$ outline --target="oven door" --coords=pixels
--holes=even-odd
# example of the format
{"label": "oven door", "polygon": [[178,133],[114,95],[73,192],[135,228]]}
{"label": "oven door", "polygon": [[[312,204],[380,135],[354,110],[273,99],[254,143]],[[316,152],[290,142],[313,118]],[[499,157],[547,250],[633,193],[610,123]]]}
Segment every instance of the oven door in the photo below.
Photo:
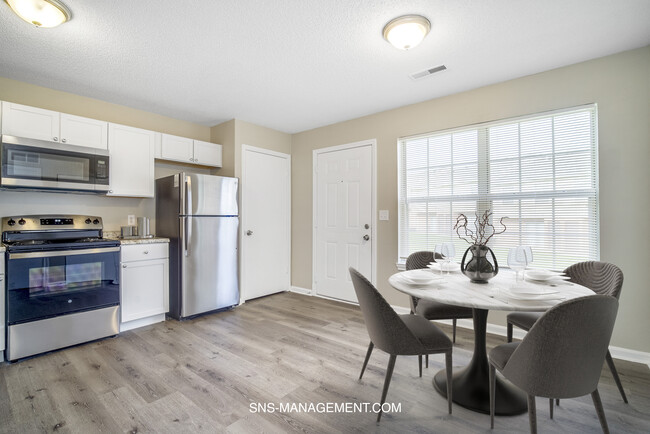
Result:
{"label": "oven door", "polygon": [[11,325],[78,312],[112,306],[119,305],[119,247],[105,247],[74,250],[26,252],[9,252],[7,258],[6,280],[7,324]]}
{"label": "oven door", "polygon": [[1,155],[2,165],[2,178],[1,183],[3,187],[66,190],[80,191],[107,192],[109,183],[109,159],[107,151],[70,145],[46,142],[3,135]]}

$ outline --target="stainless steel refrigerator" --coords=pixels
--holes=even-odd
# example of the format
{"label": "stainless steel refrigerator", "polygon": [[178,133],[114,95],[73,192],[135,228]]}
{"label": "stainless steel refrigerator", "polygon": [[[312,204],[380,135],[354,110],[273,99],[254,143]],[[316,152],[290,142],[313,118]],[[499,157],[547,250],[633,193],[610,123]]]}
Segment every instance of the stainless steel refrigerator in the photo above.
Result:
{"label": "stainless steel refrigerator", "polygon": [[170,310],[169,315],[177,319],[182,319],[203,313],[230,307],[239,304],[238,259],[238,207],[237,200],[238,178],[181,173],[156,180],[156,235],[170,239]]}

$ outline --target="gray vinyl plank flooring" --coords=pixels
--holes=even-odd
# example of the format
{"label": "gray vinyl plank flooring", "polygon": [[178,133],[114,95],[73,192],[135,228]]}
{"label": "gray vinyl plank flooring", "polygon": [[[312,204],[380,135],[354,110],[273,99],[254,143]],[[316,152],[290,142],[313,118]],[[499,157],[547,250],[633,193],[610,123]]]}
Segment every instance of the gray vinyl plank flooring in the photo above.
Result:
{"label": "gray vinyl plank flooring", "polygon": [[[372,432],[499,433],[528,431],[527,415],[496,418],[494,431],[489,430],[489,417],[454,405],[452,416],[446,413],[446,400],[434,391],[431,378],[445,364],[442,355],[430,356],[430,367],[418,378],[417,357],[398,357],[387,401],[401,405],[401,412],[385,413],[380,424],[370,412],[279,411],[278,406],[338,403],[363,404],[379,402],[389,355],[375,349],[362,382],[357,379],[369,341],[360,311],[356,306],[292,293],[282,293],[248,302],[230,311],[207,315],[183,322],[172,320],[123,333],[119,336],[62,350],[14,363],[0,364],[0,433],[92,433],[189,432],[270,433],[292,432],[315,433],[363,433]],[[647,365],[615,360],[630,403],[623,404],[608,368],[604,367],[599,388],[611,433],[650,433],[650,370]],[[601,433],[590,396],[562,401],[551,421],[546,399],[537,399],[539,432]],[[471,357],[473,333],[459,328],[454,354],[454,367],[466,365]],[[276,411],[252,412],[251,405],[274,404]],[[503,343],[504,337],[488,335],[488,347]],[[448,333],[451,327],[440,326]]]}

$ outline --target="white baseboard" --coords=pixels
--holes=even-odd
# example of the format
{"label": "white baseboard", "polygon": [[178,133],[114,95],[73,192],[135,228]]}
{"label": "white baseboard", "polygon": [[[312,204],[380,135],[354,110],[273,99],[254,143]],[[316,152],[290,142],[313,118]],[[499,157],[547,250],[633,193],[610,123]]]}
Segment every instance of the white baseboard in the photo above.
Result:
{"label": "white baseboard", "polygon": [[306,295],[312,295],[312,291],[313,290],[295,286],[291,286],[289,290],[289,291]]}
{"label": "white baseboard", "polygon": [[[639,363],[647,364],[650,368],[650,353],[629,349],[614,346],[610,346],[609,348],[613,358]],[[309,289],[293,286],[289,289],[292,292],[318,297],[339,302],[357,305],[357,303],[326,297],[314,293]],[[505,337],[507,336],[507,327],[500,325],[487,323],[487,333]],[[457,327],[473,330],[473,320],[469,319],[457,319]],[[410,309],[405,307],[390,305],[398,314],[406,314],[410,313]],[[526,332],[515,327],[513,331],[513,338],[521,339],[525,336]],[[452,325],[452,320],[436,320],[435,322]]]}
{"label": "white baseboard", "polygon": [[148,317],[126,322],[120,324],[120,332],[122,332],[130,330],[152,324],[165,321],[165,314],[160,314]]}
{"label": "white baseboard", "polygon": [[[613,358],[633,362],[646,364],[650,369],[650,353],[613,346],[609,346],[609,350]],[[495,324],[487,323],[487,333],[505,337],[507,336],[507,327]],[[466,329],[473,330],[473,321],[469,319],[457,319],[457,327],[461,327]],[[515,327],[513,330],[513,338],[522,340],[525,335],[527,333],[523,330]],[[451,325],[453,321],[449,320],[436,320],[435,322]],[[406,308],[398,307],[395,310],[399,313]]]}

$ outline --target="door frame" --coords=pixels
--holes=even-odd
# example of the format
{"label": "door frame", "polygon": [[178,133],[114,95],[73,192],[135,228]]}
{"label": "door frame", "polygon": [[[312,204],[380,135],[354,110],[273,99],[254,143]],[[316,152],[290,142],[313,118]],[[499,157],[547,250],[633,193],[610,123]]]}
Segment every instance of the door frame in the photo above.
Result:
{"label": "door frame", "polygon": [[244,182],[247,173],[245,153],[249,151],[286,159],[288,164],[287,193],[288,197],[287,206],[287,217],[286,222],[288,240],[287,238],[288,249],[287,253],[288,273],[289,278],[287,284],[287,290],[291,290],[291,276],[292,272],[291,265],[291,237],[292,233],[291,228],[291,168],[291,155],[254,146],[242,144],[241,148],[242,156],[242,170],[240,196],[240,219],[239,242],[240,298],[240,304],[244,304],[247,298],[245,293],[246,273],[244,260],[245,254],[244,234],[246,218],[246,211],[244,207],[244,199],[247,188],[246,182]]}
{"label": "door frame", "polygon": [[371,146],[371,238],[372,242],[371,251],[371,275],[368,279],[376,286],[377,264],[377,158],[377,139],[369,139],[356,142],[317,149],[313,151],[313,163],[312,196],[313,198],[312,215],[312,286],[310,294],[325,298],[329,298],[316,293],[316,261],[317,239],[316,232],[317,226],[318,192],[317,177],[318,156],[321,154],[345,150],[367,146]]}

